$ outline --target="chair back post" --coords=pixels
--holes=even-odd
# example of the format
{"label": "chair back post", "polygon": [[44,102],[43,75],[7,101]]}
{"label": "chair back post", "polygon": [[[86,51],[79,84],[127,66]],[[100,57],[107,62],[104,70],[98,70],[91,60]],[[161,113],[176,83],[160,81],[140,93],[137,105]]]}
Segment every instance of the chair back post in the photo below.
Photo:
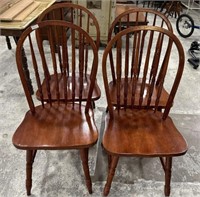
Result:
{"label": "chair back post", "polygon": [[184,50],[182,45],[178,39],[176,37],[176,43],[178,48],[179,60],[178,70],[174,82],[172,89],[170,93],[166,108],[163,115],[163,117],[164,121],[167,117],[173,104],[174,98],[178,89],[179,83],[180,85],[180,80],[181,80],[184,69],[185,59]]}
{"label": "chair back post", "polygon": [[27,81],[23,68],[23,61],[24,51],[23,44],[25,39],[27,35],[31,33],[32,29],[30,28],[28,28],[20,37],[17,43],[16,54],[16,60],[18,72],[20,77],[21,81],[28,104],[30,109],[33,114],[35,113],[35,107],[34,103],[32,99],[32,95],[28,87]]}

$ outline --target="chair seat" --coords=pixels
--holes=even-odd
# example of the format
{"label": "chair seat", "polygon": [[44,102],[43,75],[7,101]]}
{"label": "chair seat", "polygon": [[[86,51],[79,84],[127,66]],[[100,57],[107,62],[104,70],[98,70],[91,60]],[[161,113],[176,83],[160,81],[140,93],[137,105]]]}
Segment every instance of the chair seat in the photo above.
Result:
{"label": "chair seat", "polygon": [[98,136],[97,129],[95,125],[93,116],[93,112],[91,110],[86,116],[84,105],[80,111],[79,105],[75,105],[73,111],[71,104],[66,105],[62,104],[53,103],[51,108],[49,104],[45,104],[43,109],[43,106],[38,106],[34,109],[36,110],[34,116],[29,110],[26,114],[23,121],[17,129],[13,137],[13,143],[17,148],[22,149],[57,149],[86,148],[91,146],[95,144],[97,140]]}
{"label": "chair seat", "polygon": [[[54,75],[50,75],[50,80],[49,80],[51,96],[52,101],[58,100],[57,99],[57,91],[56,76]],[[90,84],[90,76],[88,75],[85,76],[83,80],[83,88],[82,101],[86,101],[88,97],[88,95]],[[72,100],[72,78],[70,75],[67,79],[67,84],[69,84],[67,87],[67,100],[70,101]],[[99,86],[98,87],[96,80],[92,96],[92,100],[94,101],[99,99],[101,95],[101,92]],[[80,79],[77,73],[76,72],[76,76],[75,87],[76,87],[75,98],[76,101],[79,101],[80,96],[79,87],[80,83]],[[46,79],[45,79],[42,84],[43,99],[44,101],[48,101],[48,93],[46,85]],[[59,86],[59,90],[63,90],[64,88],[64,79],[63,74],[59,73],[58,76]],[[64,91],[60,91],[60,100],[65,100]],[[38,100],[41,100],[41,97],[39,92],[37,89],[36,95]]]}
{"label": "chair seat", "polygon": [[[114,116],[111,120],[108,113],[106,120],[106,126],[104,135],[103,140],[103,145],[106,151],[107,151],[111,154],[115,154],[123,156],[152,156],[150,157],[159,156],[174,156],[183,155],[187,150],[187,145],[185,140],[176,128],[171,118],[169,116],[166,120],[162,120],[162,113],[157,111],[156,113],[151,110],[131,110],[129,109],[125,110],[121,110],[118,114],[117,110],[114,110]],[[132,119],[132,121],[129,120]]]}
{"label": "chair seat", "polygon": [[[117,96],[116,98],[117,92],[117,86],[112,82],[109,83],[109,88],[111,99],[113,105],[117,105]],[[161,94],[160,100],[158,105],[159,107],[163,107],[166,106],[166,105],[168,98],[169,95],[165,89],[163,87]],[[137,106],[139,105],[140,92],[141,90],[142,81],[140,78],[137,83],[137,86],[135,94],[135,101],[134,105]],[[124,104],[124,95],[125,79],[123,78],[121,79],[120,98],[120,105],[123,106]],[[149,87],[150,85],[146,83],[145,86],[145,90],[144,90],[142,106],[147,106],[147,103],[149,92],[148,93]],[[156,87],[154,87],[153,92],[151,99],[150,105],[151,107],[155,107],[156,97],[157,99],[157,93],[158,91]],[[132,81],[129,77],[128,82],[128,90],[127,92],[131,93],[132,91]],[[129,95],[127,98],[127,105],[130,106],[131,106],[131,101],[132,95]]]}

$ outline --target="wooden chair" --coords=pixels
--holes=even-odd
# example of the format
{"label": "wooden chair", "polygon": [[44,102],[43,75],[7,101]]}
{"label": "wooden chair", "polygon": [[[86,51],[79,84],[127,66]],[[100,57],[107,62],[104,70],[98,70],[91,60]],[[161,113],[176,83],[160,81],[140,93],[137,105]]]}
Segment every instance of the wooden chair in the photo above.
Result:
{"label": "wooden chair", "polygon": [[[109,161],[109,165],[107,180],[104,190],[104,196],[108,195],[118,161],[120,156],[147,157],[159,157],[165,173],[165,195],[170,196],[170,185],[172,161],[172,157],[179,156],[185,154],[187,150],[187,145],[184,139],[175,126],[172,120],[168,115],[174,99],[182,74],[185,60],[183,47],[178,39],[172,32],[159,27],[147,26],[138,26],[129,28],[118,33],[108,44],[103,55],[102,65],[103,69],[103,77],[108,106],[108,113],[105,119],[105,129],[102,141],[103,146],[108,155]],[[111,92],[109,83],[110,71],[107,61],[110,51],[115,50],[112,46],[116,45],[116,57],[113,62],[116,69],[116,92]],[[162,99],[162,90],[167,80],[167,86],[169,93],[167,101],[165,104],[163,112],[157,110]],[[142,62],[140,76],[138,70],[138,63],[141,53],[136,49],[140,49],[143,44]],[[173,63],[173,73],[168,74],[168,68]],[[153,109],[152,106],[152,100],[155,101]],[[114,97],[116,104],[112,103]],[[130,76],[130,71],[132,69],[132,76]],[[176,57],[174,62],[172,56]],[[144,85],[148,82],[148,86]],[[130,34],[133,35],[130,39]],[[141,86],[138,88],[138,83]]]}
{"label": "wooden chair", "polygon": [[[171,24],[168,18],[162,13],[156,10],[145,8],[136,7],[132,8],[129,6],[123,7],[125,7],[124,12],[118,15],[117,16],[109,28],[108,37],[108,42],[110,41],[113,35],[124,29],[132,26],[145,25],[149,25],[161,27],[165,28],[171,31],[173,31],[172,25]],[[116,33],[116,25],[118,30]]]}
{"label": "wooden chair", "polygon": [[[130,9],[119,15],[113,22],[109,30],[108,37],[108,42],[110,41],[113,36],[116,27],[117,25],[118,30],[117,32],[130,27],[132,26],[145,25],[149,25],[161,27],[168,29],[168,30],[173,32],[173,29],[171,24],[167,17],[160,12],[155,10],[148,9],[142,8],[133,8],[135,9]],[[110,63],[112,78],[110,83],[109,86],[111,92],[116,92],[116,69],[113,64],[113,55],[111,50],[109,54]],[[161,96],[161,101],[163,101],[159,103],[159,110],[162,110],[166,104],[167,98],[168,100],[168,95],[167,91],[163,88]],[[140,57],[138,60],[138,68],[140,68],[142,57],[143,46],[141,44],[140,49]],[[156,93],[156,89],[157,87],[155,85],[155,90],[153,93],[151,105],[153,106],[155,102],[154,98],[156,98],[157,97],[153,94]],[[115,106],[117,104],[115,99],[115,95],[114,93],[111,97],[112,102]],[[137,87],[140,88],[141,82],[141,80],[138,80],[138,84]],[[140,78],[141,73],[140,69],[138,69],[138,75]],[[120,85],[123,86],[124,80],[123,78]],[[146,85],[145,83],[145,89],[149,86],[148,82]],[[145,104],[146,106],[146,103],[142,103]]]}
{"label": "wooden chair", "polygon": [[[87,186],[89,193],[92,193],[92,186],[88,164],[88,149],[97,142],[98,136],[97,129],[95,125],[91,103],[92,94],[94,87],[97,72],[98,58],[97,48],[91,37],[81,28],[71,23],[67,23],[63,21],[45,21],[34,25],[25,30],[18,42],[16,53],[16,57],[17,65],[20,77],[30,109],[26,114],[23,120],[17,129],[13,136],[13,143],[16,148],[26,150],[27,157],[26,170],[26,184],[27,194],[31,195],[32,177],[32,167],[37,150],[51,150],[78,149],[80,153]],[[34,78],[34,88],[39,90],[41,101],[39,101],[32,96],[29,91],[27,82],[24,74],[21,55],[23,46],[26,53],[31,55],[28,57],[29,68]],[[84,105],[82,103],[82,96],[84,94],[84,85],[86,77],[84,75],[84,54],[86,53],[85,42],[90,48],[90,54],[91,64],[93,65],[90,76],[90,83],[88,87],[88,92],[86,101]],[[57,32],[55,29],[59,29],[62,36],[61,51],[61,59],[63,67],[63,81],[67,86],[59,86],[60,75],[57,71],[59,62],[58,54],[54,42]],[[49,70],[53,68],[56,95],[52,95],[50,85]],[[45,47],[42,42],[42,37],[41,33],[42,29],[46,29],[50,45]],[[75,35],[79,34],[79,48],[75,49]],[[71,46],[67,38],[66,29],[71,30]],[[41,83],[45,78],[46,88],[44,91]],[[48,94],[48,102],[44,102],[44,94]],[[67,75],[67,67],[71,70],[71,75]],[[77,70],[79,74],[79,81],[77,81],[76,74]],[[60,102],[61,96],[64,96],[65,100]],[[75,97],[78,93],[79,100],[77,102]],[[35,41],[34,32],[36,33],[37,41]]]}
{"label": "wooden chair", "polygon": [[[98,22],[94,15],[87,9],[84,7],[76,4],[68,3],[58,3],[51,6],[43,12],[40,16],[37,21],[52,20],[54,19],[59,20],[63,20],[77,25],[83,29],[89,34],[90,34],[96,44],[97,50],[99,49],[100,41],[100,31]],[[82,96],[82,100],[86,102],[90,83],[90,77],[88,73],[91,68],[91,65],[89,61],[89,54],[87,51],[89,49],[86,45],[86,51],[85,55],[84,59],[85,63],[85,80],[84,78],[85,83],[83,89],[84,87],[84,93]],[[94,101],[99,99],[101,95],[101,92],[99,87],[97,83],[97,81],[95,81],[95,85],[92,97],[92,102],[94,106]],[[62,41],[59,37],[60,37],[59,30],[58,31],[57,38],[55,42],[57,46],[56,51],[57,51],[59,55],[61,52],[59,47]],[[55,90],[54,86],[55,84],[55,75],[51,73],[50,74],[50,79],[51,77],[50,85],[51,90]],[[60,65],[59,82],[61,88],[63,88],[63,84],[64,84],[62,76],[62,65]],[[75,35],[76,43],[75,43],[77,48],[80,43],[78,41],[77,36],[79,35]],[[41,33],[43,34],[43,39],[47,39],[48,40],[45,30]],[[46,93],[45,92],[43,99],[43,100],[47,101],[48,97]],[[42,84],[42,88],[46,89],[46,84],[44,81]],[[54,98],[56,97],[56,92],[52,92],[53,99]],[[41,99],[37,90],[37,99]],[[61,96],[59,100],[65,100],[65,98]],[[79,97],[77,95],[75,96],[76,100],[79,100]],[[77,79],[75,80],[79,81],[79,77],[77,74]],[[77,17],[75,18],[74,16],[78,16],[78,19]],[[92,35],[91,31],[92,29],[93,33]],[[78,83],[75,84],[78,86]]]}
{"label": "wooden chair", "polygon": [[165,1],[162,6],[161,8],[161,12],[162,12],[164,8],[165,10],[164,14],[167,16],[169,15],[173,17],[174,16],[175,18],[179,16],[182,11],[182,5],[181,1],[176,1],[172,0],[174,1]]}

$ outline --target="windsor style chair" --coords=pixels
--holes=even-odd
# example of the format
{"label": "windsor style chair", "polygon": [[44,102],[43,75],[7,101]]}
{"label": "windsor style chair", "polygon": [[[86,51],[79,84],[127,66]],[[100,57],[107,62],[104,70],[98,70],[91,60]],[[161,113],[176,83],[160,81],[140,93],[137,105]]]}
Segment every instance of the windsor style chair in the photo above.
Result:
{"label": "windsor style chair", "polygon": [[[59,20],[63,20],[75,24],[85,30],[89,34],[90,34],[94,41],[95,41],[97,50],[99,49],[100,41],[100,31],[98,22],[94,15],[90,11],[84,7],[76,4],[68,3],[59,3],[53,5],[44,11],[40,16],[37,21],[52,20],[54,19]],[[89,56],[89,48],[86,42],[85,47],[84,62],[85,66],[84,67],[85,71],[84,76],[84,83],[82,100],[86,102],[90,84],[91,83],[90,78],[89,72],[92,67]],[[101,95],[101,92],[96,80],[93,82],[95,83],[94,90],[92,96],[92,102],[94,107],[94,101],[99,99]],[[54,88],[55,84],[55,75],[50,72],[50,88],[52,91],[52,99],[56,98],[56,89]],[[61,50],[60,46],[62,41],[60,37],[59,29],[57,29],[57,33],[55,39],[56,46],[56,50],[58,54],[60,59]],[[62,89],[64,84],[62,64],[60,64],[59,79],[59,84]],[[75,44],[77,48],[80,44],[77,38],[79,36],[76,34],[74,38],[76,40]],[[43,39],[48,39],[47,34],[44,29],[43,34]],[[44,92],[43,99],[47,101],[49,96]],[[46,85],[45,80],[42,84],[42,88],[46,90]],[[79,77],[80,76],[76,75],[76,81],[79,82]],[[66,100],[62,95],[60,98],[61,101]],[[41,99],[37,90],[37,99]],[[77,93],[74,99],[79,100]],[[67,79],[71,82],[71,77]],[[76,82],[76,86],[80,85]],[[71,35],[69,33],[68,37]]]}
{"label": "windsor style chair", "polygon": [[[123,156],[142,157],[159,157],[165,173],[165,195],[170,196],[170,185],[172,162],[172,157],[183,155],[187,152],[187,146],[186,142],[174,124],[172,120],[168,115],[181,79],[184,66],[184,51],[180,42],[173,33],[160,27],[150,26],[139,26],[137,27],[131,27],[120,32],[109,42],[103,55],[102,67],[104,83],[108,106],[108,112],[105,119],[105,128],[102,143],[103,147],[108,155],[108,172],[107,181],[104,190],[104,195],[108,196],[119,158]],[[116,57],[113,62],[116,69],[116,92],[111,92],[109,81],[110,73],[110,69],[107,65],[109,53],[116,49]],[[159,111],[160,102],[162,102],[162,92],[165,84],[167,85],[169,95],[163,107],[163,112]],[[173,73],[168,74],[168,68],[173,64]],[[141,60],[140,72],[138,72],[139,67],[138,62],[141,56]],[[139,49],[142,47],[143,51],[142,53],[134,49]]]}
{"label": "windsor style chair", "polygon": [[[113,35],[127,28],[134,26],[145,25],[156,26],[168,29],[169,31],[173,32],[173,29],[171,24],[167,17],[158,11],[144,8],[139,8],[135,7],[137,8],[127,10],[118,16],[113,22],[109,30],[108,37],[108,42],[112,39]],[[111,49],[109,55],[110,62],[110,66],[111,70],[112,78],[109,84],[109,88],[112,93],[111,96],[112,103],[115,105],[117,104],[115,99],[116,87],[117,89],[116,80],[116,69],[113,64],[113,53]],[[143,44],[139,47],[141,48],[136,48],[136,45],[132,46],[134,47],[134,51],[138,50],[139,56],[138,61],[137,59],[138,69],[138,77],[140,78],[141,73],[140,69],[140,65],[142,60],[142,56],[144,41],[142,42]],[[161,97],[162,98],[159,104],[159,110],[163,109],[166,103],[168,98],[168,94],[164,87],[163,86]],[[151,101],[151,106],[154,107],[155,100],[156,96],[155,94],[157,90],[157,86],[155,86],[155,91],[153,91],[153,95]],[[137,88],[141,88],[141,80],[138,80]],[[121,86],[124,86],[125,84],[124,78],[122,78],[121,81]],[[149,84],[147,83],[146,83],[144,89],[148,88]],[[129,75],[131,78],[132,73],[129,73]],[[134,71],[131,68],[130,72]],[[132,19],[134,15],[134,22]],[[134,59],[132,59],[132,65],[133,63]],[[147,103],[143,103],[144,106]],[[130,77],[128,80],[131,80]],[[117,30],[116,32],[116,28],[117,26]]]}
{"label": "windsor style chair", "polygon": [[[13,136],[13,143],[16,148],[26,150],[27,157],[26,170],[26,184],[27,194],[31,195],[32,179],[32,169],[34,160],[37,150],[52,150],[79,149],[87,186],[89,193],[92,193],[92,186],[88,164],[88,154],[89,148],[97,142],[98,136],[97,129],[94,120],[93,112],[91,105],[92,94],[96,78],[98,61],[98,54],[96,46],[91,37],[81,28],[71,23],[67,23],[63,21],[45,21],[36,24],[26,29],[23,33],[18,42],[16,52],[16,57],[17,65],[20,77],[29,106],[29,110]],[[30,71],[34,80],[33,87],[37,89],[40,97],[40,101],[34,98],[35,96],[30,94],[22,65],[22,47],[29,55],[28,60]],[[82,98],[85,94],[84,89],[84,81],[86,78],[84,74],[84,54],[86,53],[85,42],[90,48],[90,56],[92,67],[90,76],[86,101],[83,105]],[[66,85],[61,87],[59,83],[60,77],[57,71],[60,61],[56,52],[55,39],[57,32],[55,29],[59,29],[62,41],[61,46],[61,62],[63,66],[63,80]],[[52,68],[54,77],[56,95],[52,95],[49,72]],[[43,45],[41,32],[44,28],[47,32],[50,45]],[[71,45],[68,44],[69,40],[67,38],[66,29],[71,32]],[[78,34],[79,48],[75,49],[75,35]],[[46,93],[48,97],[48,102],[43,98]],[[42,85],[43,80],[46,84],[46,90]],[[79,82],[76,77],[77,71],[79,75]],[[64,101],[60,102],[60,97],[64,97]],[[75,99],[78,94],[79,100]],[[67,69],[71,70],[69,74]]]}

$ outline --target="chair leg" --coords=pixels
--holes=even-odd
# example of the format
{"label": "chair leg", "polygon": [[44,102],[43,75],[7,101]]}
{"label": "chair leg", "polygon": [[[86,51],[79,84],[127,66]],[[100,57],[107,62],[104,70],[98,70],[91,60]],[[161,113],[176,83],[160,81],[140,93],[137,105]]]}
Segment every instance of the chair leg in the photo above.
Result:
{"label": "chair leg", "polygon": [[165,196],[170,196],[170,189],[171,175],[172,161],[172,157],[166,157],[165,170],[165,189],[164,187]]}
{"label": "chair leg", "polygon": [[32,181],[32,166],[33,162],[34,152],[33,150],[27,150],[26,155],[26,188],[28,197],[30,194],[31,196]]}
{"label": "chair leg", "polygon": [[119,156],[110,156],[108,157],[110,162],[111,162],[109,169],[107,180],[106,184],[104,188],[104,196],[107,196],[108,195],[110,191],[111,185],[115,172],[115,170],[117,166],[119,158]]}
{"label": "chair leg", "polygon": [[88,153],[89,149],[87,148],[83,149],[80,150],[81,161],[82,159],[82,164],[85,176],[86,184],[87,187],[90,194],[92,193],[92,184],[89,170],[88,161]]}
{"label": "chair leg", "polygon": [[7,35],[6,37],[6,40],[8,49],[11,50],[12,48],[11,44],[10,39]]}
{"label": "chair leg", "polygon": [[96,102],[92,101],[92,109],[95,109],[96,105],[95,107],[95,103]]}
{"label": "chair leg", "polygon": [[108,173],[111,167],[112,156],[110,155],[108,155]]}

